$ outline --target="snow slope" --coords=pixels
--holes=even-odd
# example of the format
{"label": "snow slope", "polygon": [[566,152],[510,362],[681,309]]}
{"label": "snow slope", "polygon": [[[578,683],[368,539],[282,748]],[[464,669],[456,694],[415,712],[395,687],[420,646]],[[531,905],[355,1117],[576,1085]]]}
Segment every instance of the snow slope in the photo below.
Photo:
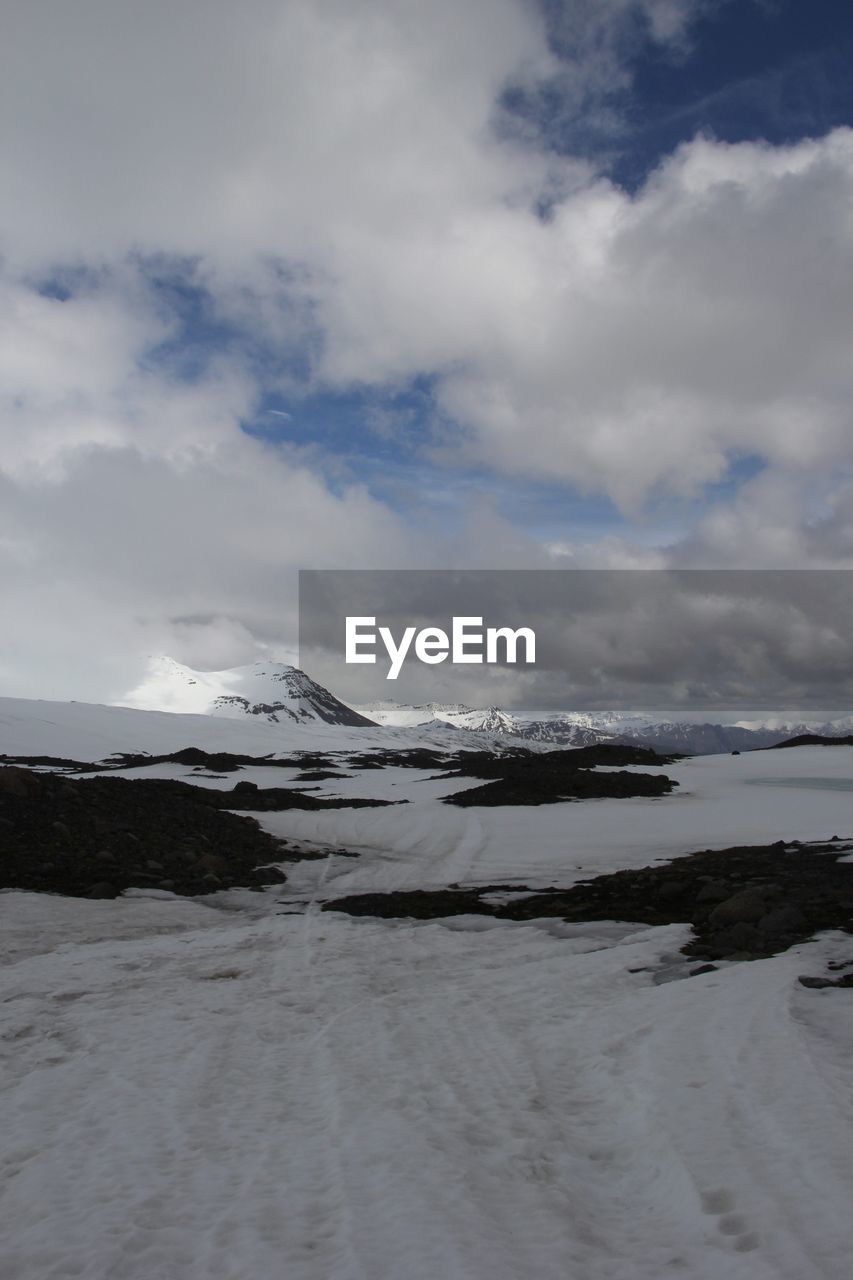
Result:
{"label": "snow slope", "polygon": [[[459,780],[432,780],[430,774],[401,769],[320,784],[317,795],[364,795],[409,800],[408,806],[264,815],[266,827],[332,848],[343,846],[373,855],[358,861],[340,859],[325,873],[330,894],[411,888],[436,888],[449,883],[476,885],[516,880],[533,886],[568,885],[595,873],[648,865],[656,859],[701,849],[780,840],[820,840],[853,835],[853,747],[807,747],[737,756],[698,757],[666,766],[665,773],[680,784],[671,797],[607,799],[534,807],[459,807],[442,805],[440,797],[461,789]],[[312,881],[317,864],[305,864],[295,873]]]}
{"label": "snow slope", "polygon": [[320,722],[340,725],[361,726],[373,723],[341,702],[304,672],[287,664],[275,662],[256,662],[250,665],[217,672],[200,672],[182,665],[167,657],[150,658],[145,680],[125,698],[126,705],[140,709],[192,712],[240,717],[247,715],[263,718],[273,723],[284,722],[305,723]]}
{"label": "snow slope", "polygon": [[[92,704],[43,701],[0,697],[0,754],[15,755],[46,754],[96,762],[118,752],[164,754],[192,745],[207,750],[260,755],[319,750],[347,750],[432,744],[455,750],[465,745],[456,731],[433,725],[430,731],[414,733],[370,726],[331,725],[318,719],[300,723],[292,720],[270,721],[266,717],[183,714]],[[473,745],[482,748],[482,739],[476,738]]]}
{"label": "snow slope", "polygon": [[840,1280],[850,1263],[852,1039],[848,992],[809,993],[795,983],[843,945],[834,938],[760,964],[734,966],[685,982],[656,983],[647,966],[669,977],[682,930],[599,926],[553,933],[532,925],[477,930],[433,924],[387,925],[326,914],[266,915],[167,901],[89,903],[14,893],[7,904],[19,927],[55,946],[7,960],[6,999],[0,1010],[5,1097],[4,1162],[7,1190],[0,1214],[6,1280],[76,1276],[88,1280],[587,1280],[655,1280],[674,1274],[697,1280]]}
{"label": "snow slope", "polygon": [[[784,751],[693,759],[667,769],[682,784],[674,797],[492,809],[443,806],[439,797],[466,784],[395,766],[321,783],[316,792],[409,799],[395,808],[263,814],[263,824],[319,846],[361,852],[288,866],[288,883],[260,894],[237,890],[191,901],[140,891],[111,902],[0,892],[0,955],[6,976],[0,1010],[0,1065],[4,1102],[0,1227],[3,1280],[660,1280],[839,1280],[849,1272],[853,1183],[853,993],[805,990],[796,978],[853,958],[851,938],[833,933],[780,956],[687,978],[694,965],[678,953],[688,928],[622,924],[502,923],[471,916],[441,922],[379,921],[321,912],[322,900],[346,890],[515,880],[561,882],[707,845],[853,834],[853,747],[808,747]],[[0,702],[0,750],[92,757],[119,750],[168,751],[187,744],[257,754],[294,748],[333,750],[421,741],[418,730],[278,724],[5,699]],[[464,733],[450,728],[422,735],[456,748]],[[263,765],[239,775],[267,782]]]}

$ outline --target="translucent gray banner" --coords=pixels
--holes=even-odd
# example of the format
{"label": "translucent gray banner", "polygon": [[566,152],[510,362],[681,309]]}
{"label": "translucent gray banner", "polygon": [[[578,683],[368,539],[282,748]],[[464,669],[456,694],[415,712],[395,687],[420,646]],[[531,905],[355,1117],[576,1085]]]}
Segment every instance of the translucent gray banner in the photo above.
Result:
{"label": "translucent gray banner", "polygon": [[346,701],[455,702],[519,709],[643,709],[696,717],[757,711],[836,716],[849,714],[853,700],[853,572],[845,570],[681,570],[311,571],[300,572],[300,666]]}

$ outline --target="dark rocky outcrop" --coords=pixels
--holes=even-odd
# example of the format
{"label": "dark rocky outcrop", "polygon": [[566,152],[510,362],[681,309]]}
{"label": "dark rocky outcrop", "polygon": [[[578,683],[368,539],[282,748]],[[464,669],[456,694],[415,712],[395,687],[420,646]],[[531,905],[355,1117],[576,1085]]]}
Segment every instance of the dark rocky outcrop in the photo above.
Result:
{"label": "dark rocky outcrop", "polygon": [[640,765],[655,767],[671,762],[673,757],[661,756],[647,748],[607,744],[600,744],[583,748],[540,752],[518,750],[497,755],[493,753],[469,753],[441,777],[474,777],[488,779],[483,786],[468,789],[445,798],[445,803],[463,807],[478,805],[535,805],[558,802],[569,799],[620,798],[635,796],[659,797],[670,793],[677,784],[665,775],[616,771],[596,772],[596,766]]}
{"label": "dark rocky outcrop", "polygon": [[771,746],[765,749],[774,750],[803,746],[819,745],[824,746],[853,746],[853,736],[849,735],[841,737],[812,734],[802,734]]}
{"label": "dark rocky outcrop", "polygon": [[0,754],[0,765],[12,765],[22,767],[49,767],[53,770],[77,773],[107,772],[175,763],[220,774],[234,772],[243,767],[259,766],[277,768],[329,768],[332,763],[328,756],[310,752],[301,752],[289,757],[272,755],[258,756],[226,752],[208,752],[198,747],[187,747],[171,753],[155,755],[137,752],[118,752],[103,760],[92,762],[43,755],[33,756]]}
{"label": "dark rocky outcrop", "polygon": [[325,903],[324,910],[341,910],[350,914],[428,919],[470,913],[517,921],[553,916],[569,922],[620,920],[659,925],[685,922],[693,925],[694,935],[684,952],[704,960],[753,959],[774,954],[827,928],[853,932],[853,866],[838,860],[852,845],[835,840],[826,844],[778,843],[766,846],[747,846],[697,852],[661,865],[600,876],[566,888],[555,887],[506,902],[489,901],[493,893],[523,890],[520,884],[354,895]]}
{"label": "dark rocky outcrop", "polygon": [[127,888],[159,888],[193,896],[232,886],[258,886],[285,881],[285,874],[273,864],[295,856],[282,842],[263,832],[253,819],[227,812],[219,799],[221,793],[166,781],[135,781],[101,776],[80,781],[50,773],[0,768],[0,887],[95,897],[114,897]]}
{"label": "dark rocky outcrop", "polygon": [[217,792],[219,799],[213,802],[220,807],[252,812],[280,811],[292,809],[313,810],[340,808],[360,808],[381,807],[409,803],[405,800],[397,801],[356,797],[315,797],[300,787],[269,788],[263,789],[251,783],[239,781],[231,792]]}

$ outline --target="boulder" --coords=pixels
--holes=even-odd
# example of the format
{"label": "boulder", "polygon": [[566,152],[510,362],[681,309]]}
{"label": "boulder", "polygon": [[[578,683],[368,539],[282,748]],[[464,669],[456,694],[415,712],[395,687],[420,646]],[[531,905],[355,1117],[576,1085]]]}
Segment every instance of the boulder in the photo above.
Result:
{"label": "boulder", "polygon": [[744,889],[719,903],[710,914],[709,923],[713,926],[727,926],[742,923],[754,923],[768,914],[767,890],[752,887]]}
{"label": "boulder", "polygon": [[28,771],[11,766],[0,767],[0,795],[5,795],[17,797],[26,797],[34,790],[33,775]]}
{"label": "boulder", "polygon": [[806,920],[803,912],[793,905],[784,905],[772,909],[759,919],[758,926],[763,933],[770,935],[781,935],[798,933],[805,926]]}
{"label": "boulder", "polygon": [[86,896],[95,899],[113,899],[119,896],[120,890],[114,885],[106,881],[94,883],[90,888]]}
{"label": "boulder", "polygon": [[225,858],[221,855],[213,853],[204,853],[196,859],[195,866],[203,872],[209,873],[217,877],[221,877],[227,875],[228,869],[228,864]]}

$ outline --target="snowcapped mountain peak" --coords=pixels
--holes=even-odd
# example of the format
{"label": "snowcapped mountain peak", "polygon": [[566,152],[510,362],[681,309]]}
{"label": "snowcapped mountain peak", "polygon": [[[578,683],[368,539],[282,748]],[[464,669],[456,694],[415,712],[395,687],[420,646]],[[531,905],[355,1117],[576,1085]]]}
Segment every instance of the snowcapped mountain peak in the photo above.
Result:
{"label": "snowcapped mountain peak", "polygon": [[197,713],[239,718],[248,715],[264,718],[270,722],[321,722],[351,726],[370,725],[375,722],[346,706],[299,668],[283,663],[264,660],[222,671],[202,672],[183,665],[168,657],[150,658],[145,680],[123,699],[123,705],[141,709]]}
{"label": "snowcapped mountain peak", "polygon": [[120,704],[138,709],[167,711],[181,713],[206,713],[214,699],[230,687],[229,677],[234,673],[225,671],[211,672],[196,671],[167,656],[152,656],[148,661],[146,673],[142,682],[122,698]]}
{"label": "snowcapped mountain peak", "polygon": [[517,722],[514,716],[494,706],[483,708],[472,708],[460,703],[444,703],[432,702],[417,705],[401,704],[390,701],[377,701],[371,703],[355,705],[354,710],[378,724],[397,727],[409,727],[433,725],[437,723],[463,729],[493,734],[513,734],[517,732]]}
{"label": "snowcapped mountain peak", "polygon": [[495,734],[514,734],[517,730],[517,723],[514,716],[494,706],[490,706],[484,709],[462,709],[454,716],[452,721],[457,727]]}

